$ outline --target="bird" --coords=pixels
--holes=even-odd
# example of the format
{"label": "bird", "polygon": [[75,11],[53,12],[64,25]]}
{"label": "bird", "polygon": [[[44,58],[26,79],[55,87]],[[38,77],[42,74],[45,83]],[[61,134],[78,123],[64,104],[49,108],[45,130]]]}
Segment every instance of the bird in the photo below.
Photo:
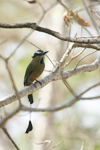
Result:
{"label": "bird", "polygon": [[[32,84],[34,80],[35,82],[35,80],[38,81],[41,85],[41,81],[40,83],[38,80],[36,80],[42,73],[45,67],[44,59],[44,55],[49,52],[47,51],[43,51],[39,49],[40,50],[35,51],[33,57],[32,55],[32,60],[28,66],[25,73],[24,80],[24,86],[28,86]],[[28,97],[30,104],[32,104],[34,102],[32,94],[29,94]]]}

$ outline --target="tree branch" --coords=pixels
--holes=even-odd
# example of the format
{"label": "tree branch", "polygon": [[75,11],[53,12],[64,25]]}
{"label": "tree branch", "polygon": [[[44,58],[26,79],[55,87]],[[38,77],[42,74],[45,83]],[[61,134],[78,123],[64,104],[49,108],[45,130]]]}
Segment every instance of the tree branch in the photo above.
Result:
{"label": "tree branch", "polygon": [[5,127],[2,127],[2,129],[9,139],[15,147],[17,150],[20,150],[16,143],[15,143],[13,139],[10,135]]}
{"label": "tree branch", "polygon": [[0,127],[2,127],[6,122],[8,120],[12,117],[17,113],[20,111],[21,105],[19,106],[13,111],[6,116],[1,119],[0,122]]}
{"label": "tree branch", "polygon": [[[0,28],[9,28],[7,29],[11,28],[9,29],[13,28],[11,29],[26,28],[30,28],[34,30],[38,30],[37,31],[46,33],[55,37],[61,40],[66,41],[77,43],[90,44],[94,44],[98,43],[99,45],[100,41],[100,38],[94,38],[90,39],[92,38],[86,38],[86,36],[83,40],[83,38],[77,38],[67,37],[63,35],[62,35],[58,32],[51,30],[50,29],[38,26],[36,23],[32,23],[26,22],[28,23],[16,23],[12,24],[4,23],[0,23]],[[100,51],[100,48],[99,49]]]}
{"label": "tree branch", "polygon": [[[58,72],[56,75],[56,76],[52,73],[48,75],[41,80],[39,81],[43,84],[41,85],[38,83],[33,84],[35,85],[31,85],[27,87],[26,87],[18,92],[20,97],[21,98],[30,94],[31,94],[36,91],[40,89],[48,84],[53,81],[61,80],[62,78],[61,74]],[[95,60],[92,64],[84,65],[80,66],[75,69],[71,69],[67,71],[64,71],[63,73],[63,77],[66,79],[74,75],[75,75],[85,72],[90,72],[96,70],[100,65],[100,59]],[[18,99],[15,93],[13,93],[5,97],[0,100],[0,108],[13,102],[17,100]]]}
{"label": "tree branch", "polygon": [[[1,119],[0,123],[0,127],[2,127],[5,123],[7,120],[8,120],[17,113],[22,110],[23,111],[28,111],[33,112],[31,111],[36,112],[55,112],[69,107],[76,103],[78,101],[82,99],[82,97],[81,96],[85,94],[85,93],[93,88],[95,88],[95,87],[100,85],[100,83],[98,83],[90,87],[81,93],[77,96],[73,98],[73,99],[68,102],[67,102],[64,104],[58,106],[46,108],[33,108],[27,107],[23,105],[21,105],[5,117],[2,119]],[[83,100],[87,100],[85,99],[83,98]],[[97,98],[99,97],[94,97]]]}
{"label": "tree branch", "polygon": [[[23,105],[21,106],[21,110],[25,111],[36,112],[46,112],[44,111],[49,112],[55,112],[69,107],[73,105],[78,101],[82,99],[82,100],[86,100],[86,98],[82,98],[81,96],[86,92],[95,87],[100,85],[100,83],[96,84],[94,86],[90,87],[83,92],[77,96],[75,97],[71,100],[70,101],[58,106],[46,108],[33,108],[27,107]],[[100,96],[98,96],[94,98],[98,98],[99,97],[100,99]],[[88,101],[90,99],[91,101],[91,98],[87,98]]]}

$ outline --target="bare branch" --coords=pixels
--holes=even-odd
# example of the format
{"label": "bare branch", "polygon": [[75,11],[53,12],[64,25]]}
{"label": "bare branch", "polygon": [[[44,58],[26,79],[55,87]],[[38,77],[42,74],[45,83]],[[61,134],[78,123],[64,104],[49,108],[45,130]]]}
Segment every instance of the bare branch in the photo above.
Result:
{"label": "bare branch", "polygon": [[42,112],[46,111],[49,112],[53,112],[58,111],[71,106],[75,103],[80,100],[82,95],[89,90],[99,85],[100,85],[100,83],[97,84],[89,88],[80,94],[76,97],[74,97],[71,101],[66,103],[59,106],[48,108],[42,108],[44,109],[40,108],[30,108],[23,105],[19,105],[21,106],[17,108],[16,109],[5,117],[0,121],[0,126],[1,128],[8,119],[9,119],[21,110],[26,111],[28,111],[33,112],[31,111],[37,112],[41,112],[42,110]]}
{"label": "bare branch", "polygon": [[[38,145],[41,145],[41,144],[46,144],[46,146],[43,149],[44,150],[53,142],[51,140],[45,140],[45,141],[38,143],[32,140],[33,142]],[[47,143],[47,144],[46,144]]]}
{"label": "bare branch", "polygon": [[33,112],[31,111],[36,112],[42,112],[40,111],[45,112],[45,111],[48,112],[55,112],[69,107],[76,103],[77,101],[81,100],[82,97],[81,96],[86,92],[97,86],[100,86],[100,83],[98,83],[88,88],[77,96],[78,97],[74,97],[71,101],[70,99],[70,102],[66,102],[66,103],[59,106],[46,108],[30,108],[23,105],[21,108],[21,109],[25,111],[28,111]]}
{"label": "bare branch", "polygon": [[69,84],[65,79],[63,76],[63,71],[62,70],[60,71],[62,78],[62,80],[64,84],[68,89],[71,93],[72,95],[76,97],[77,96],[75,92],[73,90]]}
{"label": "bare branch", "polygon": [[7,121],[17,113],[20,111],[20,107],[17,107],[17,108],[6,116],[1,119],[0,122],[0,127],[2,127],[6,122]]}
{"label": "bare branch", "polygon": [[[100,41],[100,38],[97,39],[93,38],[92,39],[88,38],[87,39],[85,38],[86,39],[78,38],[67,37],[63,35],[62,35],[58,32],[51,30],[50,29],[38,26],[36,23],[32,23],[26,22],[28,23],[18,23],[12,24],[4,23],[0,23],[0,27],[3,28],[9,28],[7,29],[11,28],[12,29],[17,28],[15,29],[20,28],[28,28],[39,31],[39,32],[43,32],[53,36],[61,40],[66,41],[77,43],[90,44],[97,44],[98,43],[99,45]],[[100,50],[100,48],[97,49]]]}
{"label": "bare branch", "polygon": [[[21,98],[30,94],[40,89],[49,83],[53,81],[60,80],[62,79],[62,77],[60,73],[58,72],[56,75],[56,77],[52,72],[51,74],[46,76],[46,77],[39,81],[43,84],[41,86],[39,83],[35,83],[33,87],[33,85],[28,86],[30,87],[25,87],[25,88],[19,91],[19,94],[20,98]],[[73,69],[67,70],[69,71],[64,71],[63,74],[64,78],[66,79],[74,75],[75,75],[85,72],[90,72],[96,70],[100,65],[100,59],[95,60],[92,64],[87,65],[83,65],[76,68],[75,70]],[[0,108],[13,102],[17,100],[18,99],[15,93],[13,93],[5,97],[0,100]]]}
{"label": "bare branch", "polygon": [[[38,21],[36,26],[36,23],[33,23],[34,25],[33,25],[34,26],[34,30],[33,29],[31,31],[29,31],[29,33],[25,36],[25,38],[22,39],[22,41],[19,44],[11,54],[8,59],[10,59],[15,53],[18,49],[24,43],[25,39],[27,39],[36,29],[38,24],[39,25],[43,19],[46,13],[56,5],[57,3],[55,3],[53,5],[48,8],[48,10],[45,11],[44,7],[42,5],[39,1],[36,1],[38,4],[40,6],[43,12],[42,16],[40,18]],[[16,27],[15,28],[19,28],[20,27],[20,24],[15,24]],[[10,26],[11,29],[13,27],[14,24],[12,24],[12,25],[10,24],[11,26]],[[9,27],[6,26],[8,29]],[[2,24],[1,22],[0,24]],[[21,28],[23,28],[22,26]],[[9,25],[7,24],[9,26]],[[26,23],[27,24],[27,23]],[[27,26],[27,25],[26,25]]]}
{"label": "bare branch", "polygon": [[76,69],[76,68],[80,62],[81,61],[88,56],[98,51],[96,51],[96,50],[82,57],[77,63],[74,69]]}
{"label": "bare branch", "polygon": [[54,149],[55,148],[60,145],[63,141],[60,141],[60,142],[53,146],[50,150]]}
{"label": "bare branch", "polygon": [[19,102],[20,106],[21,104],[21,102],[19,94],[16,86],[13,78],[10,70],[8,64],[8,57],[6,60],[5,58],[1,56],[1,58],[5,61],[6,65],[6,67],[8,71],[12,84],[13,87],[18,98]]}
{"label": "bare branch", "polygon": [[79,150],[83,150],[84,146],[84,141],[82,141],[81,149]]}
{"label": "bare branch", "polygon": [[93,18],[93,15],[92,17],[88,9],[84,0],[82,0],[83,4],[84,5],[89,16],[92,22],[94,27],[97,32],[98,35],[99,31]]}
{"label": "bare branch", "polygon": [[2,127],[2,129],[9,139],[17,150],[20,150],[17,145],[12,138],[5,127]]}
{"label": "bare branch", "polygon": [[93,97],[83,97],[80,99],[84,100],[87,100],[98,99],[100,98],[100,96],[97,96]]}
{"label": "bare branch", "polygon": [[72,60],[79,56],[79,55],[83,53],[86,48],[84,48],[84,49],[74,56],[72,56],[70,60],[68,60],[70,61],[66,63],[63,68],[64,68],[70,64]]}
{"label": "bare branch", "polygon": [[83,92],[80,94],[80,96],[84,94],[93,88],[95,88],[95,87],[100,85],[100,83],[98,83],[94,85],[87,89]]}
{"label": "bare branch", "polygon": [[9,68],[8,63],[6,63],[6,67],[8,71],[12,84],[18,98],[19,102],[20,106],[21,104],[21,102],[19,94],[16,86],[13,78],[11,72]]}

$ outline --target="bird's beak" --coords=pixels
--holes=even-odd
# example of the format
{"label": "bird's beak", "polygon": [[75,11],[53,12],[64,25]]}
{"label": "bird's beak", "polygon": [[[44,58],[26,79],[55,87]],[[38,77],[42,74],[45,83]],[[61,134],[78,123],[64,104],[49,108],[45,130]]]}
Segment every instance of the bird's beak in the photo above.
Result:
{"label": "bird's beak", "polygon": [[45,51],[40,55],[44,55],[50,51]]}
{"label": "bird's beak", "polygon": [[[41,56],[44,55],[50,51],[45,51],[40,54],[37,54],[37,56]],[[36,56],[32,56],[32,58],[35,58]]]}

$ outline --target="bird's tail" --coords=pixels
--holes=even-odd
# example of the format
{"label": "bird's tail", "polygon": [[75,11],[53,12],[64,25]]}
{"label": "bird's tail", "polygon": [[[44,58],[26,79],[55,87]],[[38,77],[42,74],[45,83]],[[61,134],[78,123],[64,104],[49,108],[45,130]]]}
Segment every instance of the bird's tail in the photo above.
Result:
{"label": "bird's tail", "polygon": [[32,94],[31,94],[29,96],[28,94],[28,98],[31,105],[33,102],[34,102]]}
{"label": "bird's tail", "polygon": [[29,134],[28,133],[33,129],[33,127],[30,119],[29,122],[27,129],[25,133]]}
{"label": "bird's tail", "polygon": [[[30,114],[30,118],[28,126],[25,133],[27,133],[28,134],[33,128],[31,120],[31,111]],[[31,94],[29,94],[28,97],[30,104],[32,104],[34,102],[33,97],[33,95]],[[31,108],[31,105],[30,106]]]}

